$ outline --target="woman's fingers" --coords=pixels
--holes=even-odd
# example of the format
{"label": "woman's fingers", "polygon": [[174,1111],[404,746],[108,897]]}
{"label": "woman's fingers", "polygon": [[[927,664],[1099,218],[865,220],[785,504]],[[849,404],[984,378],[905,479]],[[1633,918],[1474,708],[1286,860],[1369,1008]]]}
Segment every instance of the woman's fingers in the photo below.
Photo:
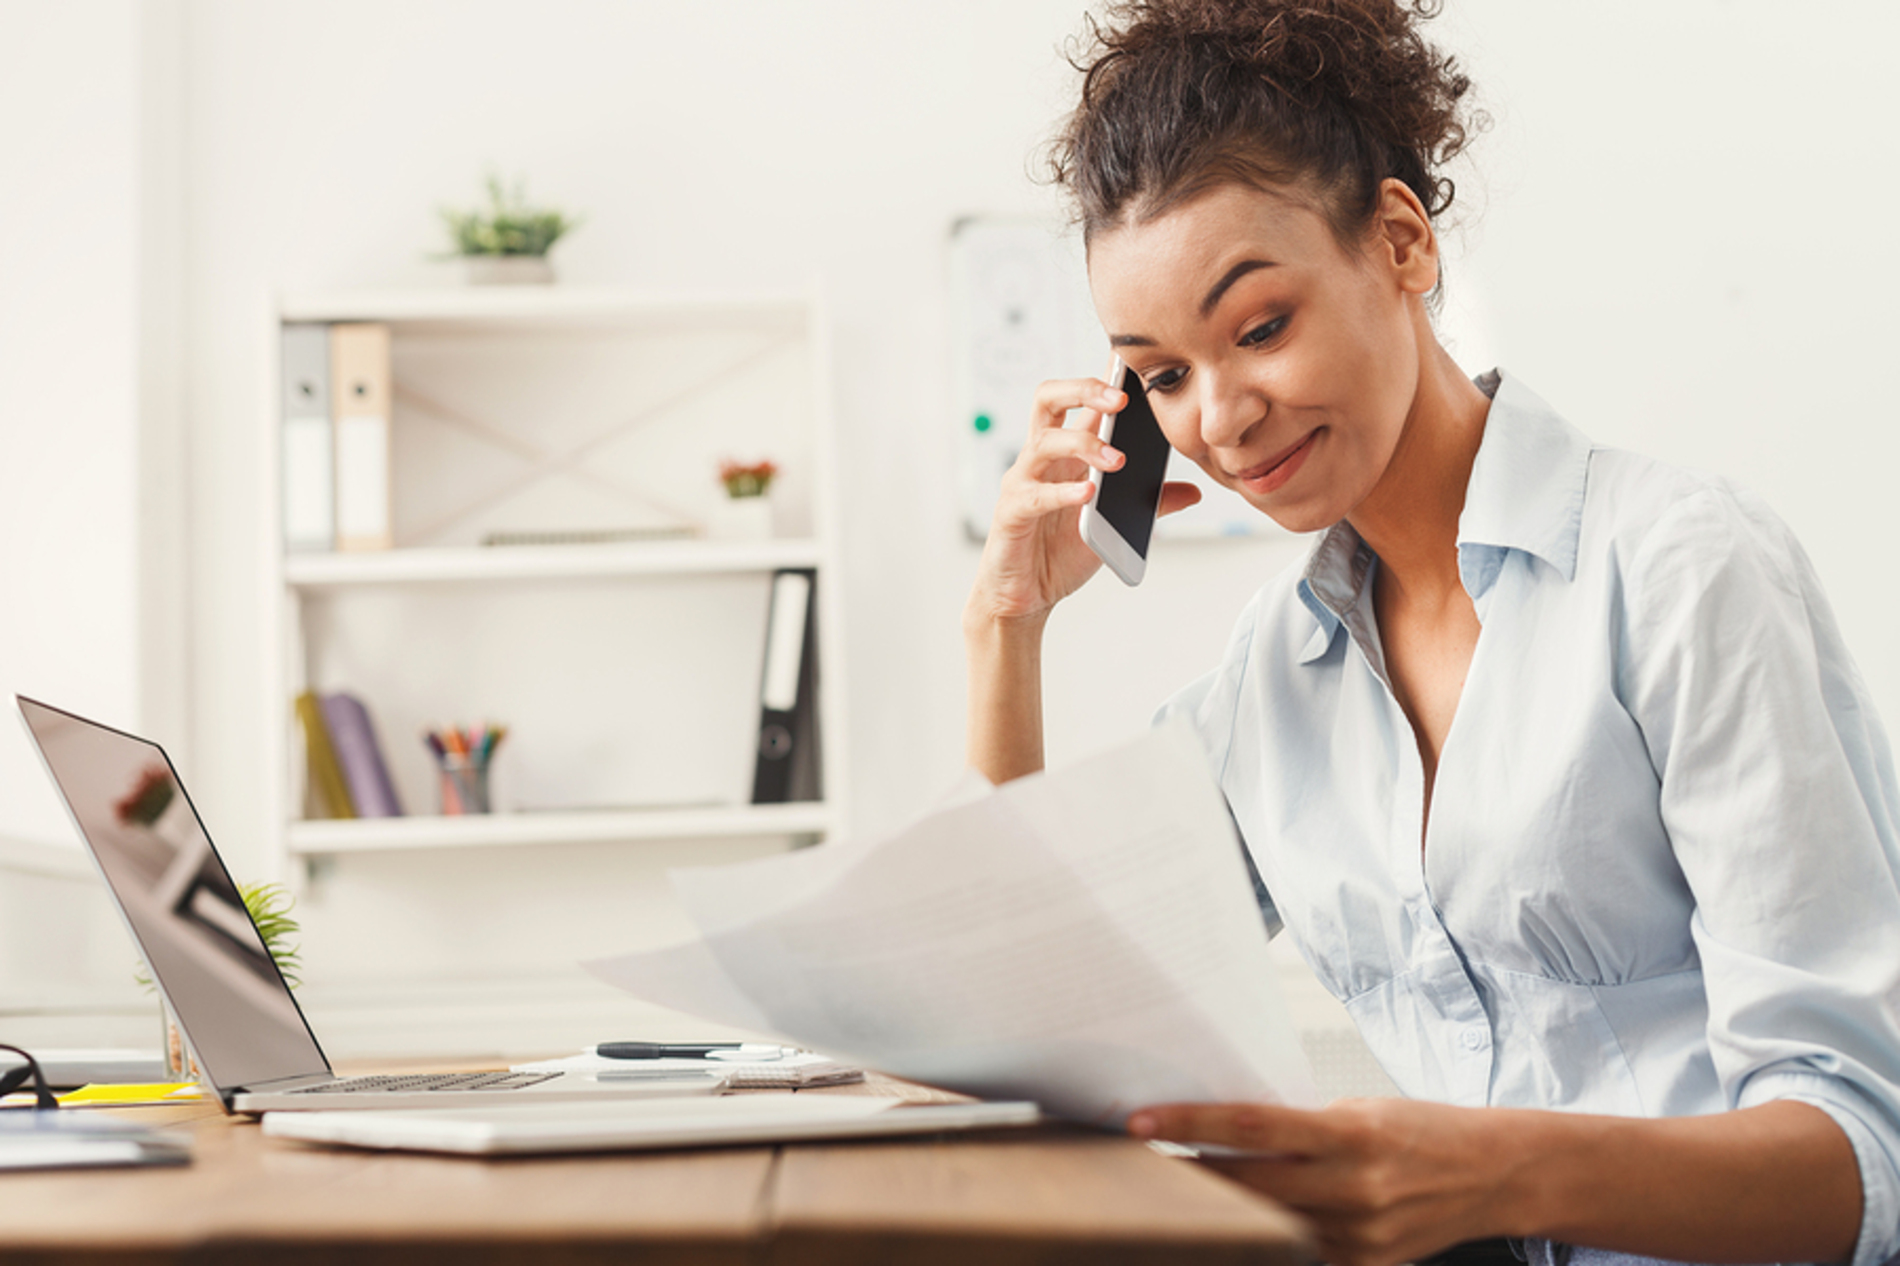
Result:
{"label": "woman's fingers", "polygon": [[[1096,379],[1046,381],[1036,391],[1028,435],[1020,453],[1003,480],[972,601],[980,609],[1008,619],[1045,611],[1080,586],[1100,564],[1074,528],[1078,514],[1091,495],[1090,470],[1112,471],[1124,465],[1124,456],[1099,438],[1101,413],[1125,406],[1126,396]],[[1066,423],[1080,409],[1075,426]]]}
{"label": "woman's fingers", "polygon": [[998,504],[998,523],[1025,524],[1059,511],[1072,509],[1088,501],[1091,487],[1085,475],[1091,467],[1107,471],[1119,468],[1126,461],[1122,453],[1102,443],[1094,433],[1080,429],[1035,431],[1004,480],[1003,495]]}
{"label": "woman's fingers", "polygon": [[1178,512],[1199,503],[1202,498],[1201,488],[1193,484],[1182,482],[1170,482],[1163,485],[1158,514],[1164,516]]}
{"label": "woman's fingers", "polygon": [[1091,486],[1085,479],[1056,482],[1025,480],[1022,489],[1016,493],[1011,503],[1017,512],[1014,517],[1026,522],[1038,520],[1047,515],[1082,505],[1090,498]]}
{"label": "woman's fingers", "polygon": [[1125,461],[1120,451],[1103,442],[1093,428],[1055,429],[1034,430],[1019,456],[1016,468],[1030,479],[1079,477],[1075,468],[1058,469],[1065,462],[1080,461],[1084,467],[1092,466],[1106,471],[1118,468]]}
{"label": "woman's fingers", "polygon": [[[1041,384],[1036,391],[1029,435],[1005,482],[1013,478],[1027,484],[1071,482],[1082,479],[1090,467],[1107,471],[1119,468],[1125,460],[1122,454],[1099,439],[1101,411],[1122,407],[1126,396],[1095,379],[1050,380]],[[1070,411],[1086,408],[1085,425],[1070,427],[1065,424]],[[1063,496],[1052,503],[1057,507],[1075,504]],[[1046,497],[1031,496],[1047,507],[1050,503]],[[1017,492],[1036,493],[1033,488]]]}
{"label": "woman's fingers", "polygon": [[1096,424],[1101,414],[1117,411],[1127,403],[1125,394],[1096,379],[1046,380],[1036,389],[1030,430],[1059,429],[1065,427],[1069,412],[1076,409],[1091,409],[1095,414]]}
{"label": "woman's fingers", "polygon": [[1324,1155],[1339,1148],[1338,1130],[1330,1127],[1323,1113],[1263,1103],[1188,1103],[1145,1107],[1130,1116],[1127,1131],[1135,1136],[1185,1143],[1209,1144],[1286,1159]]}

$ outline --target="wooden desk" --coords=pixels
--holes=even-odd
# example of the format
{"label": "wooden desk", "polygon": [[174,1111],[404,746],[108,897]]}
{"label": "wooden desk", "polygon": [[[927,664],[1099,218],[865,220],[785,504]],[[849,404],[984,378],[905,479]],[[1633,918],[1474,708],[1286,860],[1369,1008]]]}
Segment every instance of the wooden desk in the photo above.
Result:
{"label": "wooden desk", "polygon": [[1170,1160],[1129,1139],[1057,1128],[923,1139],[825,1143],[605,1156],[482,1160],[321,1149],[265,1137],[253,1122],[195,1105],[135,1110],[195,1135],[194,1164],[172,1169],[0,1174],[0,1262],[44,1266],[159,1266],[172,1263],[388,1266],[580,1266],[621,1261],[653,1266],[802,1266],[810,1264],[1118,1264],[1275,1263],[1307,1261],[1305,1231],[1294,1217],[1187,1162]]}

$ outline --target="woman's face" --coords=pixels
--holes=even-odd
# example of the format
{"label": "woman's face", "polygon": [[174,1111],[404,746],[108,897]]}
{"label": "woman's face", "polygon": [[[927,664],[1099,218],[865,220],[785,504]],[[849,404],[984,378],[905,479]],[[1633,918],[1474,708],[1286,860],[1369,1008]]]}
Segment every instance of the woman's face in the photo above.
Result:
{"label": "woman's face", "polygon": [[1420,353],[1409,296],[1417,283],[1375,227],[1360,254],[1342,247],[1321,215],[1294,200],[1225,184],[1148,222],[1099,233],[1090,244],[1089,274],[1098,314],[1120,356],[1145,382],[1159,422],[1173,447],[1291,531],[1312,531],[1341,521],[1367,498],[1391,464],[1415,397]]}

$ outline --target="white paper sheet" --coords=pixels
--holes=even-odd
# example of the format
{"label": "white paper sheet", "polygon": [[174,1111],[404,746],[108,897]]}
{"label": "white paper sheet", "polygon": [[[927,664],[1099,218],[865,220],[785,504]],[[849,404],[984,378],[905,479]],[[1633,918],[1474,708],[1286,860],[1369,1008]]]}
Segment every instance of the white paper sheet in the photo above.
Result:
{"label": "white paper sheet", "polygon": [[1268,1100],[1315,1106],[1319,1099],[1277,987],[1263,923],[1224,802],[1187,733],[1159,731],[1071,768],[1019,781],[931,816],[887,839],[814,849],[734,866],[674,871],[673,883],[725,980],[714,984],[707,957],[682,946],[587,964],[597,975],[639,996],[713,1020],[765,1030],[890,1073],[987,1097],[1032,1099],[1069,1120],[1114,1125],[1139,1106],[1166,1101]]}
{"label": "white paper sheet", "polygon": [[788,1089],[857,1083],[864,1080],[863,1070],[821,1054],[788,1047],[772,1048],[761,1045],[762,1057],[748,1060],[742,1051],[720,1052],[730,1058],[665,1057],[633,1060],[608,1058],[589,1050],[570,1056],[511,1065],[511,1071],[545,1071],[581,1073],[605,1081],[654,1079],[681,1073],[717,1073],[725,1075],[730,1089]]}

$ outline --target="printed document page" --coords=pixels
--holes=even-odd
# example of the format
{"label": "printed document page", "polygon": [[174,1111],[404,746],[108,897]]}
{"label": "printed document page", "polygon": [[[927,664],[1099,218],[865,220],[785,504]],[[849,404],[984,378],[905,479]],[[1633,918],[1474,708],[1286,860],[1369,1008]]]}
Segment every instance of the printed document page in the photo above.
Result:
{"label": "printed document page", "polygon": [[1226,806],[1188,732],[1165,729],[1066,769],[1019,780],[930,816],[889,838],[824,846],[746,864],[672,872],[673,885],[704,939],[684,945],[587,964],[596,975],[644,999],[723,1023],[767,1029],[798,1043],[889,1073],[989,1098],[1029,1099],[1068,1119],[1111,1126],[1140,1106],[1167,1101],[1273,1100],[1308,1107],[1319,1100],[1278,989],[1264,925]]}

